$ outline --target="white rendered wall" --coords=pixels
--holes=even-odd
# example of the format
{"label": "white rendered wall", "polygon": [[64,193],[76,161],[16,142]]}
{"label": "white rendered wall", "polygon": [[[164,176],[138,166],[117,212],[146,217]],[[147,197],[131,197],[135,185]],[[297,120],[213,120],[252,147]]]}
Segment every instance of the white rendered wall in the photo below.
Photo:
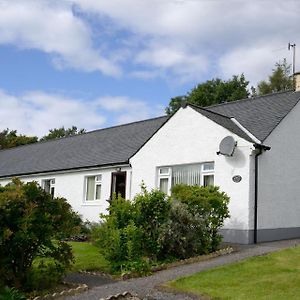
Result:
{"label": "white rendered wall", "polygon": [[[191,163],[199,163],[213,161],[215,162],[215,185],[220,186],[221,190],[226,192],[230,196],[231,200],[229,205],[231,218],[227,220],[224,228],[229,229],[252,229],[249,223],[249,201],[254,201],[249,199],[252,195],[249,188],[250,166],[252,159],[252,144],[241,138],[195,111],[192,108],[188,107],[178,111],[147,143],[136,155],[131,158],[130,162],[132,166],[132,196],[140,191],[140,185],[143,180],[148,189],[157,188],[157,167]],[[227,157],[216,154],[221,140],[228,135],[233,136],[238,143],[233,157]],[[232,179],[233,175],[241,175],[243,180],[239,183],[234,183]]]}
{"label": "white rendered wall", "polygon": [[300,102],[293,109],[281,122],[264,142],[264,144],[270,146],[271,150],[264,153],[259,157],[259,181],[258,204],[258,229],[272,229],[281,228],[300,227],[300,136],[299,132],[300,126]]}
{"label": "white rendered wall", "polygon": [[[26,176],[20,177],[23,182],[37,181],[41,186],[42,180],[55,178],[55,197],[64,197],[72,205],[73,209],[81,215],[83,220],[95,221],[95,222],[99,221],[99,213],[107,213],[108,203],[106,200],[109,199],[111,191],[111,173],[116,171],[116,168],[109,168],[111,169],[103,168],[73,172],[46,174],[47,175]],[[101,201],[93,201],[85,202],[85,176],[102,174]],[[122,167],[121,171],[127,171],[126,195],[129,195],[130,191],[130,187],[131,171],[130,167]],[[0,179],[0,185],[4,186],[11,181],[10,180],[4,179]]]}

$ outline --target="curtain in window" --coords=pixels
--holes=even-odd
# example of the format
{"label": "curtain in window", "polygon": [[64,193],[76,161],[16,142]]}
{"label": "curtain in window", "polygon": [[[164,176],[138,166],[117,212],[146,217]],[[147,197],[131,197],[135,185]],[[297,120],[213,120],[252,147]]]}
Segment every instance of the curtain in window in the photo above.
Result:
{"label": "curtain in window", "polygon": [[97,184],[96,187],[96,200],[100,200],[101,198],[101,184]]}
{"label": "curtain in window", "polygon": [[168,185],[169,179],[167,178],[160,178],[160,191],[164,192],[164,193],[168,194]]}
{"label": "curtain in window", "polygon": [[203,180],[204,181],[203,184],[205,186],[213,186],[214,184],[214,175],[204,175]]}
{"label": "curtain in window", "polygon": [[172,186],[179,184],[196,185],[200,185],[201,183],[201,164],[197,164],[193,165],[188,165],[176,166],[172,167]]}
{"label": "curtain in window", "polygon": [[94,200],[95,186],[95,177],[93,176],[91,177],[87,177],[87,187],[86,196],[86,200]]}

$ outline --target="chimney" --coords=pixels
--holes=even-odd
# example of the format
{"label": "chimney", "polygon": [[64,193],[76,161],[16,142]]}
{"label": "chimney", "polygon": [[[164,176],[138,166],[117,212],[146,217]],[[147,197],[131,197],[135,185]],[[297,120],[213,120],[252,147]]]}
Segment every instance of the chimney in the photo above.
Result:
{"label": "chimney", "polygon": [[295,90],[296,92],[300,91],[300,72],[296,72],[298,73],[294,73],[294,80]]}

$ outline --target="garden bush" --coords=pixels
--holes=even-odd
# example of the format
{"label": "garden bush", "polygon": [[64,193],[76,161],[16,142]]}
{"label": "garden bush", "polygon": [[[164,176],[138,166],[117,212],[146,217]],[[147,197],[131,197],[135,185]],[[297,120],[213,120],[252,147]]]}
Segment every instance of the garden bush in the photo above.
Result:
{"label": "garden bush", "polygon": [[0,288],[0,300],[26,300],[26,299],[25,295],[16,289],[14,288],[10,288],[6,286],[2,288]]}
{"label": "garden bush", "polygon": [[218,230],[223,224],[225,218],[229,216],[228,207],[229,198],[216,187],[206,187],[179,185],[173,188],[171,197],[158,190],[147,191],[142,184],[142,192],[131,201],[123,199],[119,196],[112,199],[108,215],[101,215],[102,223],[92,229],[92,237],[102,254],[111,264],[114,271],[130,270],[134,272],[145,272],[149,269],[149,265],[158,261],[172,259],[181,259],[210,252],[217,249],[221,240]]}
{"label": "garden bush", "polygon": [[166,259],[167,258],[183,259],[202,254],[208,253],[210,245],[206,230],[205,221],[199,213],[192,214],[189,210],[187,204],[174,200],[171,205],[168,220],[162,225],[158,241],[160,246],[160,258]]}
{"label": "garden bush", "polygon": [[120,195],[112,199],[108,215],[101,215],[102,220],[102,224],[92,229],[92,236],[95,243],[100,249],[101,254],[110,262],[114,271],[119,271],[125,269],[135,269],[148,270],[148,264],[144,258],[149,256],[155,258],[159,250],[158,238],[160,227],[167,218],[170,205],[168,198],[164,193],[156,190],[149,192],[143,187],[142,193],[136,196],[133,201],[123,199]]}
{"label": "garden bush", "polygon": [[170,203],[170,199],[162,192],[158,190],[153,190],[149,193],[146,189],[142,184],[142,192],[135,197],[133,201],[134,215],[134,221],[137,226],[142,229],[142,239],[144,254],[154,259],[155,259],[160,250],[158,240],[160,229],[163,223],[167,221],[169,217]]}
{"label": "garden bush", "polygon": [[230,198],[225,193],[219,191],[219,187],[213,186],[209,186],[205,187],[201,186],[190,186],[181,184],[173,187],[172,190],[172,198],[177,200],[183,203],[187,204],[189,211],[194,215],[198,214],[202,216],[202,217],[205,222],[206,233],[210,240],[210,247],[209,251],[215,251],[218,247],[221,240],[221,236],[218,231],[223,225],[225,219],[229,217],[229,211],[228,206]]}
{"label": "garden bush", "polygon": [[[70,246],[61,240],[74,233],[80,226],[81,222],[80,218],[71,208],[71,207],[64,198],[53,198],[41,189],[36,182],[24,183],[17,179],[13,179],[12,183],[4,187],[0,187],[0,282],[5,285],[27,291],[34,288],[39,289],[36,285],[37,279],[37,274],[42,275],[52,273],[52,281],[59,280],[71,263],[73,258]],[[49,264],[41,264],[42,258],[46,259],[51,258],[53,263]],[[40,282],[44,284],[46,280],[41,279]],[[38,262],[34,265],[35,260]]]}

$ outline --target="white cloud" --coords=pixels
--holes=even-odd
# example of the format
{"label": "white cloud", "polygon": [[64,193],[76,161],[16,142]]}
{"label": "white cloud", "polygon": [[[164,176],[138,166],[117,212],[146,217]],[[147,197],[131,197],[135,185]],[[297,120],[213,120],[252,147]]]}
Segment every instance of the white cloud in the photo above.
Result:
{"label": "white cloud", "polygon": [[298,32],[300,25],[300,6],[298,0],[230,1],[163,0],[15,0],[0,0],[0,44],[12,44],[20,47],[38,49],[53,56],[55,65],[60,68],[71,67],[86,71],[99,71],[110,76],[120,76],[125,73],[130,76],[148,79],[159,77],[177,82],[205,80],[217,75],[226,76],[244,72],[253,83],[260,79],[271,69],[275,62],[285,57],[292,58],[288,50],[276,52],[272,51],[283,47],[290,41],[300,44]]}
{"label": "white cloud", "polygon": [[94,103],[88,103],[81,100],[69,98],[61,95],[49,94],[39,91],[32,91],[19,96],[15,95],[11,95],[0,89],[0,130],[7,128],[18,130],[19,133],[42,136],[46,134],[49,129],[63,126],[68,127],[75,125],[80,128],[85,128],[89,130],[98,128],[104,124],[106,120],[105,116],[97,111]]}
{"label": "white cloud", "polygon": [[6,0],[0,0],[0,44],[11,44],[21,48],[33,49],[37,49],[54,56],[55,65],[61,67],[70,67],[86,71],[100,71],[107,75],[119,76],[121,72],[120,68],[111,61],[103,56],[101,52],[95,49],[93,45],[91,28],[81,19],[73,14],[71,5],[65,1],[51,0],[53,1],[43,0],[36,1],[34,0],[16,0],[12,1]]}
{"label": "white cloud", "polygon": [[33,91],[27,92],[21,95],[12,95],[0,89],[0,131],[8,128],[16,130],[21,134],[42,136],[48,133],[48,129],[63,127],[68,128],[74,125],[80,128],[84,128],[87,130],[91,130],[113,125],[126,123],[163,115],[164,113],[162,106],[151,106],[144,101],[121,96],[107,96],[89,101],[67,97],[63,95],[46,93],[41,91]]}
{"label": "white cloud", "polygon": [[227,76],[229,72],[249,74],[251,81],[256,81],[268,72],[260,71],[272,68],[275,62],[291,55],[286,51],[275,52],[272,50],[286,46],[290,40],[299,44],[298,36],[300,8],[298,0],[276,1],[213,1],[177,0],[112,0],[108,1],[88,0],[69,0],[77,4],[83,11],[94,15],[110,17],[116,29],[129,31],[135,38],[139,36],[140,46],[135,50],[133,62],[138,65],[138,70],[132,70],[132,75],[144,78],[150,78],[156,75],[165,78],[173,78],[177,80],[198,80],[217,75]]}
{"label": "white cloud", "polygon": [[95,102],[97,105],[108,112],[112,113],[111,115],[114,119],[116,124],[122,124],[131,122],[150,118],[159,116],[164,115],[164,110],[163,106],[159,105],[152,107],[144,101],[130,98],[122,96],[107,96],[97,99]]}

